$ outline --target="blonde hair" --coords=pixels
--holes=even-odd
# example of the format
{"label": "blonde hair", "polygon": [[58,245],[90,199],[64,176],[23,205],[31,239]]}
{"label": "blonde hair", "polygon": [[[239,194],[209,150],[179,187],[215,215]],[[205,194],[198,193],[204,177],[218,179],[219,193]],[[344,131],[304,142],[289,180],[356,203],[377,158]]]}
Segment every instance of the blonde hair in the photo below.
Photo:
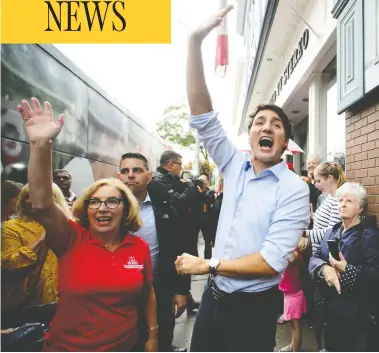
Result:
{"label": "blonde hair", "polygon": [[124,204],[124,217],[125,221],[121,228],[121,233],[125,234],[129,232],[136,232],[142,226],[142,222],[139,217],[139,206],[138,202],[130,189],[119,180],[114,178],[110,178],[106,179],[101,179],[93,183],[87,187],[83,194],[78,197],[73,206],[73,212],[77,223],[87,229],[89,228],[89,224],[87,208],[87,202],[98,189],[103,186],[113,186],[121,193]]}
{"label": "blonde hair", "polygon": [[[27,183],[21,190],[19,194],[17,199],[16,212],[17,216],[21,218],[30,218],[35,219],[31,211],[31,208],[26,207],[26,199],[29,195],[29,186]],[[60,206],[66,215],[70,218],[72,218],[72,214],[64,196],[61,190],[57,185],[53,183],[52,186],[53,195],[55,203]]]}
{"label": "blonde hair", "polygon": [[326,178],[330,175],[335,179],[337,183],[337,187],[339,187],[343,185],[347,181],[346,177],[342,168],[338,163],[332,162],[327,162],[317,166],[314,172],[316,174],[325,178]]}

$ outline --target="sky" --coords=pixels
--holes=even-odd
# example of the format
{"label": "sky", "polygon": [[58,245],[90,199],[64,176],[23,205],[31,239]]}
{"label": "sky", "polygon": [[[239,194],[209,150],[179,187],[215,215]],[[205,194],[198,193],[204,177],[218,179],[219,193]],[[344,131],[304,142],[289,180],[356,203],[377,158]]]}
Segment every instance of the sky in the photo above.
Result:
{"label": "sky", "polygon": [[[159,120],[165,107],[186,102],[185,79],[185,71],[188,30],[208,18],[219,9],[219,0],[172,0],[172,43],[163,45],[107,44],[66,44],[54,45],[84,72],[108,92],[109,96],[116,99],[145,123],[152,127]],[[215,107],[226,116],[230,114],[233,97],[233,39],[235,35],[235,10],[228,17],[230,54],[231,65],[225,78],[221,79],[214,77],[214,68],[216,41],[216,33],[212,33],[205,41],[203,45],[204,64],[207,80],[214,102]],[[225,118],[226,126],[230,119]]]}

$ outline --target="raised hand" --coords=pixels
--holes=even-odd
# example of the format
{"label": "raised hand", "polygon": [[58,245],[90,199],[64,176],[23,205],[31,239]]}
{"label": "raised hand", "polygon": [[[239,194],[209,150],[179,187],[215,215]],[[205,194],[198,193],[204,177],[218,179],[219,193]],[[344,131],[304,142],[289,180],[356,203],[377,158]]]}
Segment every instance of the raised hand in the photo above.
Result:
{"label": "raised hand", "polygon": [[28,136],[31,143],[41,141],[45,141],[54,140],[59,134],[61,130],[64,123],[64,119],[62,114],[58,116],[57,121],[54,121],[53,116],[52,108],[50,102],[44,102],[44,111],[43,113],[38,99],[34,98],[31,98],[32,109],[27,100],[22,100],[21,104],[17,106],[17,108],[23,119],[25,123],[25,130]]}
{"label": "raised hand", "polygon": [[207,35],[215,28],[221,24],[225,15],[231,11],[234,7],[233,5],[229,5],[223,8],[223,9],[213,16],[207,21],[199,25],[191,34],[191,38],[199,42],[202,42]]}

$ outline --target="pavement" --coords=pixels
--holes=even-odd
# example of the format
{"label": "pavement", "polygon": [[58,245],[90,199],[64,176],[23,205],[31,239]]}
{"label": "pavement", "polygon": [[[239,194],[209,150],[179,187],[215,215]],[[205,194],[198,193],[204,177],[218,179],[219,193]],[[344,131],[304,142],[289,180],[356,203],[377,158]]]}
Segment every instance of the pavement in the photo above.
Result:
{"label": "pavement", "polygon": [[[185,347],[189,350],[193,327],[195,321],[196,315],[187,315],[186,310],[178,320],[177,318],[175,327],[173,345],[180,347]],[[308,327],[307,320],[302,320],[303,336],[302,351],[309,352],[314,352],[318,351],[314,331]],[[276,340],[277,344],[275,351],[279,351],[283,347],[288,345],[291,340],[291,326],[289,323],[284,325],[278,325],[277,328]],[[192,282],[191,289],[193,297],[197,301],[201,301],[201,298],[208,275],[192,276]],[[199,256],[203,257],[204,251],[204,241],[201,235],[199,235],[199,239],[198,246]]]}

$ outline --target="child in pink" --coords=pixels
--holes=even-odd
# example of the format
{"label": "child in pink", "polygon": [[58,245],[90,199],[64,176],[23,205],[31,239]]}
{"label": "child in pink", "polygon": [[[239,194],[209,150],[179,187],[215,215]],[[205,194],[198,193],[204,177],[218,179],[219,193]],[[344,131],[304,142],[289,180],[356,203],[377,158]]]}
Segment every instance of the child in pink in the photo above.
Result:
{"label": "child in pink", "polygon": [[303,257],[300,251],[296,249],[287,268],[282,275],[282,279],[279,288],[284,294],[284,310],[283,317],[285,321],[291,321],[292,333],[292,339],[290,344],[279,351],[283,352],[296,352],[300,351],[301,347],[302,334],[300,320],[302,316],[306,311],[306,302],[304,293],[301,287],[300,278],[300,274]]}

